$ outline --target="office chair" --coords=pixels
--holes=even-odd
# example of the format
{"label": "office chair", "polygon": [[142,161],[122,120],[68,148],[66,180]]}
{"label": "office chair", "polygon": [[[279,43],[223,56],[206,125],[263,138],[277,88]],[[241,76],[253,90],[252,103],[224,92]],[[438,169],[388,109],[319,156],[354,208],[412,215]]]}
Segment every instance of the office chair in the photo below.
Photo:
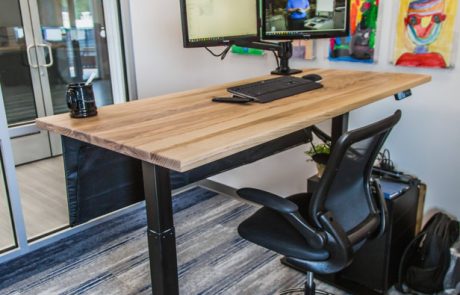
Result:
{"label": "office chair", "polygon": [[314,274],[330,274],[338,272],[350,264],[354,255],[368,240],[381,236],[384,232],[388,217],[385,202],[377,180],[371,179],[371,171],[378,153],[387,137],[402,115],[399,109],[391,116],[383,120],[343,134],[334,146],[317,190],[312,194],[303,193],[284,198],[258,189],[244,188],[237,191],[241,199],[264,206],[239,225],[238,231],[242,238],[285,256],[282,260],[283,263],[306,272],[307,278],[304,289],[292,289],[284,291],[280,294],[287,294],[301,291],[306,295],[329,293],[315,289]]}

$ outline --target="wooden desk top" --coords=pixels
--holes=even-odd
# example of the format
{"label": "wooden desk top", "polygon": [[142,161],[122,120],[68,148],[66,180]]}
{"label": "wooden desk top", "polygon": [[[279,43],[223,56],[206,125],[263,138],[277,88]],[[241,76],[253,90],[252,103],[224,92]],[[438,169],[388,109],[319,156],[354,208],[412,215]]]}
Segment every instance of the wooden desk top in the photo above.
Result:
{"label": "wooden desk top", "polygon": [[326,69],[309,69],[299,76],[309,73],[317,73],[323,76],[324,88],[264,104],[255,103],[246,105],[217,103],[210,102],[213,96],[228,96],[226,88],[271,77],[267,76],[215,86],[139,100],[100,108],[98,116],[84,119],[71,119],[69,113],[36,119],[38,127],[130,156],[145,161],[182,172],[192,169],[269,141],[393,95],[401,91],[429,82],[432,78],[427,75],[394,73],[366,72]]}

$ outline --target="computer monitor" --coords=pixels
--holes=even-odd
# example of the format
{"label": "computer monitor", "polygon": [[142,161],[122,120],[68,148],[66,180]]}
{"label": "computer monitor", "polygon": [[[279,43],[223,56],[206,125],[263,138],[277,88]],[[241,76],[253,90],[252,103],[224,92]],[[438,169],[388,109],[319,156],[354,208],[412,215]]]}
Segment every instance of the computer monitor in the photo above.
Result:
{"label": "computer monitor", "polygon": [[258,0],[180,0],[181,6],[184,47],[202,47],[227,45],[234,40],[241,40],[254,41],[259,39],[258,18]]}
{"label": "computer monitor", "polygon": [[[329,38],[334,37],[347,36],[349,32],[350,6],[350,0],[180,0],[181,7],[184,47],[205,47],[226,45],[228,47],[222,53],[217,54],[208,49],[214,56],[224,59],[227,53],[232,45],[261,49],[274,52],[277,62],[277,68],[271,74],[286,75],[292,75],[301,71],[289,68],[289,61],[293,53],[293,45],[289,40],[298,39]],[[277,43],[259,40],[284,40]]]}
{"label": "computer monitor", "polygon": [[308,39],[327,38],[348,36],[349,32],[349,8],[350,0],[262,0],[262,39],[270,40],[285,39]]}

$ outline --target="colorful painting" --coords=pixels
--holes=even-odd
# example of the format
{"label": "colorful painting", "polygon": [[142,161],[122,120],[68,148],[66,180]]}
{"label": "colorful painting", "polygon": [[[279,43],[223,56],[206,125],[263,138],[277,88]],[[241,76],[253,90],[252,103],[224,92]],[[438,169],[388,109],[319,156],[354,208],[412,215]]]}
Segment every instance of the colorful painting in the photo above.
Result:
{"label": "colorful painting", "polygon": [[454,30],[458,0],[401,0],[397,26],[394,59],[396,65],[403,66],[417,67],[440,68],[446,68],[452,65],[452,55],[454,35]]}
{"label": "colorful painting", "polygon": [[329,59],[333,61],[346,61],[367,63],[371,63],[375,62],[374,57],[376,41],[377,22],[379,6],[379,0],[351,0],[350,19],[350,37],[334,38],[330,40]]}

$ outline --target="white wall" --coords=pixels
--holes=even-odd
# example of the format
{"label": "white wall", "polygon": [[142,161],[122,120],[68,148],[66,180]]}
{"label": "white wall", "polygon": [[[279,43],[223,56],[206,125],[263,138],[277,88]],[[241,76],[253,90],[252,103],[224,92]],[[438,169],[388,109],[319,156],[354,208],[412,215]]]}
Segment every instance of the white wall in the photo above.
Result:
{"label": "white wall", "polygon": [[[317,60],[313,62],[301,61],[293,61],[292,65],[299,68],[314,67],[327,67],[372,70],[427,73],[433,75],[433,82],[413,90],[414,96],[399,103],[391,98],[352,112],[350,119],[351,128],[369,123],[391,114],[397,107],[403,111],[403,118],[385,145],[390,149],[393,160],[401,170],[416,175],[428,184],[426,209],[441,208],[460,218],[460,207],[458,199],[460,192],[460,158],[457,154],[460,144],[460,135],[457,126],[460,126],[460,70],[438,70],[397,68],[389,64],[392,35],[394,6],[397,1],[381,1],[383,21],[380,26],[382,30],[379,36],[378,65],[360,65],[349,63],[331,63],[326,60],[327,40],[322,40],[317,43]],[[235,56],[230,54],[224,62],[211,56],[204,49],[186,49],[182,47],[179,1],[137,0],[131,2],[135,62],[139,97],[146,97],[176,91],[188,89],[265,74],[275,67],[275,61],[271,54],[261,57]],[[216,179],[236,187],[248,185],[263,188],[284,195],[305,190],[305,179],[314,172],[312,165],[306,162],[303,153],[304,147],[300,147],[238,169],[219,175]],[[458,54],[456,64],[460,64]]]}

